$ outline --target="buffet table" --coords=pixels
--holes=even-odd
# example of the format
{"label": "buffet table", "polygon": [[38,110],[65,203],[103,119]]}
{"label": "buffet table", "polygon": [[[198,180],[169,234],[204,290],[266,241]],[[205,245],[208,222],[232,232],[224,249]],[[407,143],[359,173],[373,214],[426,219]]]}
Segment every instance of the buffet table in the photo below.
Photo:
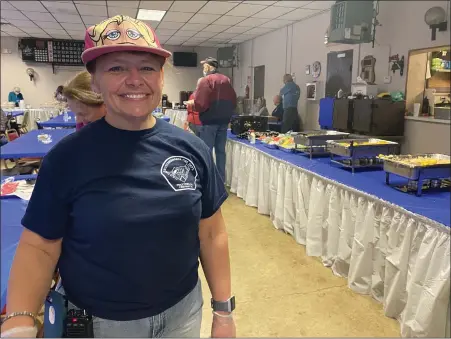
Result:
{"label": "buffet table", "polygon": [[164,114],[170,118],[170,123],[177,126],[181,128],[184,128],[184,123],[186,122],[187,118],[187,110],[177,109],[166,109]]}
{"label": "buffet table", "polygon": [[305,245],[307,255],[321,257],[324,265],[331,268],[334,274],[347,278],[349,288],[359,293],[368,294],[383,303],[385,315],[400,320],[402,337],[442,337],[450,335],[450,192],[427,194],[420,197],[401,192],[385,184],[385,175],[383,171],[368,171],[352,173],[348,170],[332,166],[329,158],[310,159],[301,155],[268,148],[258,143],[254,145],[229,134],[226,151],[226,184],[250,206],[256,207],[259,213],[269,215],[275,227],[288,233],[300,244]]}

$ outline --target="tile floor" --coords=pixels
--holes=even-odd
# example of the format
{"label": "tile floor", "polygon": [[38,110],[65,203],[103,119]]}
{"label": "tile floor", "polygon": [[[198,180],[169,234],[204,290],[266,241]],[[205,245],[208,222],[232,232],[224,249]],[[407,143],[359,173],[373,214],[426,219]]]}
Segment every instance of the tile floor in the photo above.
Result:
{"label": "tile floor", "polygon": [[[223,206],[223,212],[228,228],[232,270],[232,287],[237,299],[237,308],[235,312],[235,319],[238,337],[400,337],[398,321],[384,316],[382,306],[369,296],[363,296],[355,293],[348,288],[345,279],[334,276],[330,269],[323,266],[319,259],[305,256],[305,247],[297,244],[292,237],[274,229],[269,218],[257,213],[256,209],[246,206],[242,200],[231,194]],[[212,315],[209,303],[210,295],[205,279],[201,273],[203,283],[204,307],[201,337],[210,337],[210,332]]]}

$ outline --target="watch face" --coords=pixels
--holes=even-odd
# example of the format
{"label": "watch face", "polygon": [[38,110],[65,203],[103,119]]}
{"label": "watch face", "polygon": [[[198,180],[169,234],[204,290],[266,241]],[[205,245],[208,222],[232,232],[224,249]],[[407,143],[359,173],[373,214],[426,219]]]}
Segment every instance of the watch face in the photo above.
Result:
{"label": "watch face", "polygon": [[235,308],[235,295],[228,300],[223,302],[213,301],[215,300],[211,299],[211,304],[213,311],[228,312],[232,312]]}

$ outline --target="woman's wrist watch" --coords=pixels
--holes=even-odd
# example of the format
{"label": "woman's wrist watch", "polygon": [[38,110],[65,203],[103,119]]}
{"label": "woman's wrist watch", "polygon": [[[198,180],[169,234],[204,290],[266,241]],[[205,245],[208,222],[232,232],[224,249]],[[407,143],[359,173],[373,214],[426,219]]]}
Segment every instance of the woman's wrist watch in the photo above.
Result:
{"label": "woman's wrist watch", "polygon": [[226,301],[215,301],[212,297],[211,302],[211,306],[214,312],[233,312],[235,309],[235,296],[233,296]]}

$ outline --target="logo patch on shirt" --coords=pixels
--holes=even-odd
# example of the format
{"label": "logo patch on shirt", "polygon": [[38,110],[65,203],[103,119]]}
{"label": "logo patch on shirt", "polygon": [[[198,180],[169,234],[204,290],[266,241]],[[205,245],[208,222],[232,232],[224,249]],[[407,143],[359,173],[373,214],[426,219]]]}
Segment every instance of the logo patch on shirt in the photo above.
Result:
{"label": "logo patch on shirt", "polygon": [[196,188],[197,171],[192,161],[185,157],[181,156],[173,156],[166,159],[163,164],[161,168],[161,173],[171,187],[175,191],[191,190],[195,190]]}

